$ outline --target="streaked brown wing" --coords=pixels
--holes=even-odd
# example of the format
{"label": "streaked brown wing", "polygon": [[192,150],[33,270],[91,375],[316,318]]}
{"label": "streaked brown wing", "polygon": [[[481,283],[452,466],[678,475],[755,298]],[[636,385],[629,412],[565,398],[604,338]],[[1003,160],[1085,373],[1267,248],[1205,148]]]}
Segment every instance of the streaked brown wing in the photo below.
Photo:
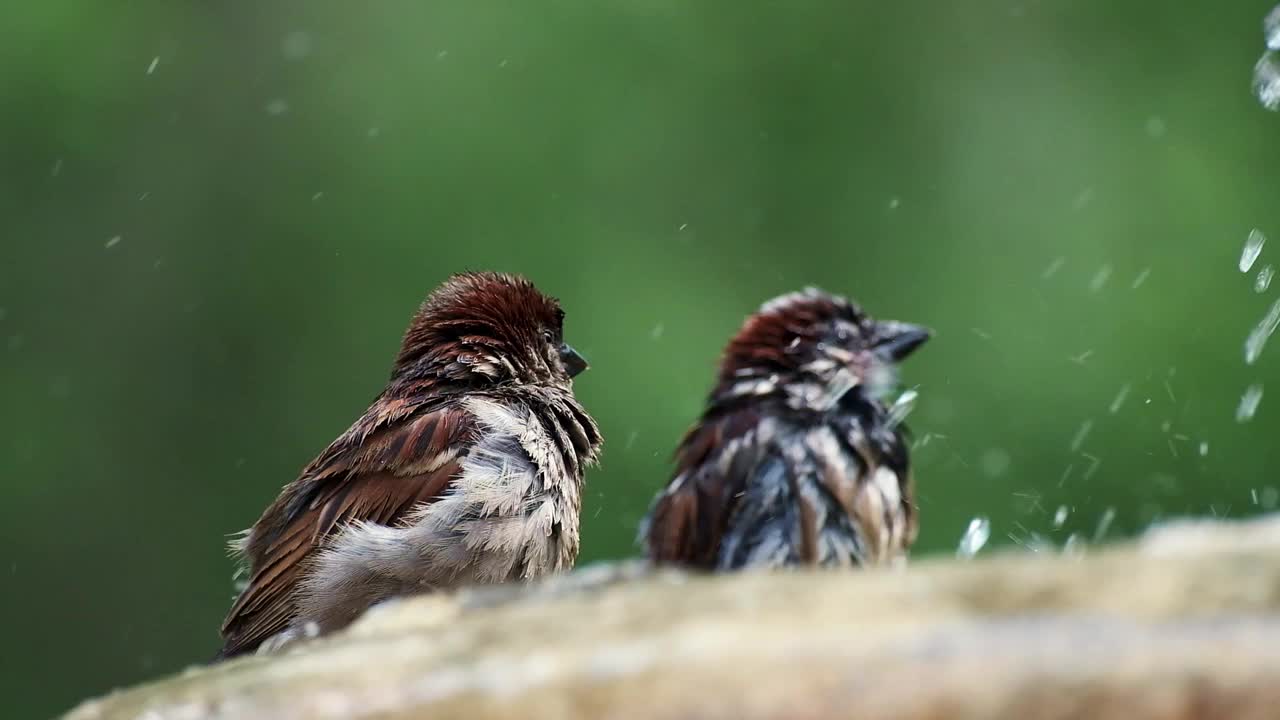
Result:
{"label": "streaked brown wing", "polygon": [[746,436],[756,428],[759,416],[754,410],[742,409],[716,418],[705,418],[687,433],[676,453],[677,465],[673,479],[655,502],[645,525],[645,542],[650,559],[657,563],[684,565],[708,569],[715,566],[728,521],[742,496],[749,478],[762,453],[761,447]]}
{"label": "streaked brown wing", "polygon": [[460,472],[460,461],[475,440],[475,421],[465,410],[453,405],[426,405],[406,400],[379,399],[356,423],[304,469],[299,479],[285,488],[252,529],[245,546],[251,574],[248,585],[235,602],[222,626],[224,657],[251,650],[266,639],[287,628],[295,612],[293,595],[308,558],[347,523],[359,520],[392,526],[418,504],[439,499]]}

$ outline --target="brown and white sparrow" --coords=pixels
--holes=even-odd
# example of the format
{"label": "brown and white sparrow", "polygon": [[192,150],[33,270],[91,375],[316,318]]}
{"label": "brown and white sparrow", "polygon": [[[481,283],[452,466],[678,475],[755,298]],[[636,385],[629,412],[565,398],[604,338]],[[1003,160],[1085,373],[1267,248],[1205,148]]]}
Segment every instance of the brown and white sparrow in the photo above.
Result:
{"label": "brown and white sparrow", "polygon": [[852,566],[885,563],[905,556],[917,533],[911,467],[902,428],[885,404],[884,396],[896,383],[896,366],[931,335],[923,327],[892,321],[875,321],[849,300],[813,288],[772,299],[748,319],[724,351],[717,382],[708,399],[704,414],[677,448],[675,476],[657,498],[641,528],[641,541],[653,562],[716,570],[803,565]]}
{"label": "brown and white sparrow", "polygon": [[468,584],[526,580],[572,568],[579,550],[579,519],[584,468],[594,463],[602,440],[595,422],[574,397],[571,379],[588,365],[562,338],[563,310],[521,276],[480,272],[455,275],[430,294],[408,327],[387,386],[363,415],[290,482],[236,546],[247,563],[248,582],[222,625],[223,658],[347,625],[368,607],[387,598]]}

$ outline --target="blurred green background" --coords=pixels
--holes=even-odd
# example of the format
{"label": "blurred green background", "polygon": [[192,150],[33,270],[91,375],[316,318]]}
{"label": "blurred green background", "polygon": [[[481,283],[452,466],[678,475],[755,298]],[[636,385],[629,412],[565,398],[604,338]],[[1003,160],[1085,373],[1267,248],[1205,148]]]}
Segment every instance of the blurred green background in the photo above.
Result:
{"label": "blurred green background", "polygon": [[[233,593],[225,536],[250,524],[283,483],[355,418],[382,386],[405,323],[425,293],[454,270],[486,268],[522,272],[565,303],[568,336],[594,363],[576,388],[607,434],[603,465],[588,477],[582,561],[630,556],[636,523],[667,474],[674,441],[698,412],[722,343],[763,299],[811,283],[856,296],[873,314],[926,323],[938,334],[904,369],[921,396],[912,417],[923,526],[918,555],[951,554],[971,517],[990,516],[993,545],[1123,536],[1170,515],[1246,516],[1277,505],[1277,401],[1265,396],[1251,423],[1234,419],[1245,387],[1274,380],[1280,347],[1245,365],[1242,342],[1280,291],[1254,292],[1257,270],[1280,259],[1280,117],[1262,110],[1248,87],[1270,2],[686,2],[674,0],[345,3],[52,2],[8,7],[0,24],[0,390],[0,528],[6,646],[3,697],[12,717],[46,717],[87,696],[207,660]],[[1277,236],[1247,276],[1236,265],[1251,228]]]}

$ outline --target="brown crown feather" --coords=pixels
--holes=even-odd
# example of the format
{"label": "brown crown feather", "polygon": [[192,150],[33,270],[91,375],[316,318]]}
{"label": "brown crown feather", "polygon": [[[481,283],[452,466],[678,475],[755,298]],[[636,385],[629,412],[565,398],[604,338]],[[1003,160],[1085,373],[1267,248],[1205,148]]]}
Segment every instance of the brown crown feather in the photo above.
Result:
{"label": "brown crown feather", "polygon": [[550,332],[555,342],[560,342],[564,314],[557,300],[542,293],[528,280],[518,275],[485,271],[454,274],[430,294],[418,310],[406,331],[393,371],[393,378],[424,365],[439,368],[465,361],[469,351],[488,352],[501,355],[522,373],[532,377],[545,376],[547,369],[540,352],[547,342],[543,332]]}
{"label": "brown crown feather", "polygon": [[870,320],[859,306],[846,298],[811,287],[802,291],[782,295],[767,302],[754,314],[748,317],[741,328],[726,347],[720,365],[720,382],[731,381],[744,369],[763,369],[769,371],[796,370],[810,358],[808,354],[829,332],[834,321],[842,319],[861,327]]}

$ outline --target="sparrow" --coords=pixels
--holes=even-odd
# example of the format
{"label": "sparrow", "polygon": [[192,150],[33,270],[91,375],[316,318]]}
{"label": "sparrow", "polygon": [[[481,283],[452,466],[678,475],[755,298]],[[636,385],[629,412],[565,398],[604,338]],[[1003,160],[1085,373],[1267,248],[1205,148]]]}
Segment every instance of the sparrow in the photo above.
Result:
{"label": "sparrow", "polygon": [[897,385],[897,365],[930,337],[930,331],[908,323],[874,320],[851,300],[813,288],[772,298],[749,317],[724,350],[717,380],[702,415],[677,447],[675,475],[654,501],[640,529],[640,542],[653,563],[717,571],[794,566],[848,567],[903,561],[918,532],[911,467],[901,419],[886,406],[886,396]]}
{"label": "sparrow", "polygon": [[386,386],[361,417],[303,469],[233,546],[246,564],[247,583],[223,622],[220,659],[343,628],[369,607],[388,598],[474,584],[529,580],[572,568],[579,550],[579,520],[584,470],[596,461],[602,439],[595,421],[575,398],[571,380],[588,367],[585,359],[563,340],[564,311],[521,276],[486,272],[453,275],[426,298],[407,329]]}

